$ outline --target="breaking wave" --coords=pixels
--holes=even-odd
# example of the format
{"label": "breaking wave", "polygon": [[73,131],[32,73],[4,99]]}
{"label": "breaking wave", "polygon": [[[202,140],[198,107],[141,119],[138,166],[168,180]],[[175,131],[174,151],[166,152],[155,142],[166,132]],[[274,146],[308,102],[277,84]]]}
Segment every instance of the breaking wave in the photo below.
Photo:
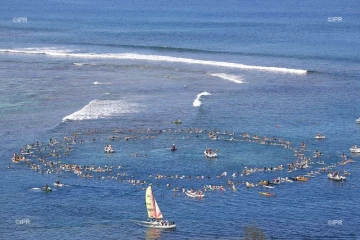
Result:
{"label": "breaking wave", "polygon": [[226,62],[216,61],[202,60],[187,58],[176,57],[157,55],[152,55],[129,53],[80,53],[72,52],[68,50],[60,50],[52,48],[25,48],[23,49],[0,49],[0,53],[9,53],[32,54],[42,54],[55,57],[70,57],[90,59],[110,59],[131,60],[135,60],[156,61],[176,63],[194,64],[212,66],[231,68],[247,70],[254,70],[276,72],[280,73],[301,74],[306,74],[308,70],[298,69],[293,69],[277,67],[258,66],[246,65],[239,63]]}
{"label": "breaking wave", "polygon": [[203,96],[211,95],[212,94],[207,92],[203,92],[199,94],[198,94],[196,98],[193,103],[193,106],[196,107],[200,107],[202,105],[201,98]]}
{"label": "breaking wave", "polygon": [[63,122],[70,121],[97,119],[109,117],[116,116],[127,113],[134,113],[139,111],[138,105],[133,103],[129,103],[123,100],[101,100],[95,99],[87,104],[87,105],[80,110],[73,113],[67,116],[62,119]]}
{"label": "breaking wave", "polygon": [[244,82],[244,80],[243,76],[233,75],[228,74],[224,73],[212,73],[214,74],[208,73],[208,75],[221,78],[227,80],[237,83],[242,84],[242,83],[246,83],[248,82]]}

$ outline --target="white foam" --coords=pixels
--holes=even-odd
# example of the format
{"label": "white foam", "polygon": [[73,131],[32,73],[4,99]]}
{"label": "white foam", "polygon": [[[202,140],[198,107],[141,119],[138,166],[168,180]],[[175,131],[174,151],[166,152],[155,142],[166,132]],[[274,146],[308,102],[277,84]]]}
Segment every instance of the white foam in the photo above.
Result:
{"label": "white foam", "polygon": [[149,55],[129,53],[109,53],[105,54],[93,53],[77,53],[66,50],[51,48],[27,48],[23,49],[0,49],[0,53],[11,53],[34,54],[43,54],[56,57],[71,57],[91,59],[112,59],[131,60],[135,60],[156,61],[177,63],[194,64],[221,67],[240,69],[249,70],[254,70],[276,72],[282,73],[301,74],[306,74],[307,70],[298,69],[294,69],[275,67],[258,66],[246,65],[240,63],[236,63],[216,61],[201,60],[195,59],[174,57],[157,55]]}
{"label": "white foam", "polygon": [[199,94],[198,94],[196,98],[193,103],[193,106],[196,107],[200,107],[202,105],[201,98],[203,96],[211,95],[211,93],[207,92],[203,92]]}
{"label": "white foam", "polygon": [[87,104],[87,105],[80,110],[73,113],[67,116],[62,119],[63,122],[70,120],[74,121],[81,120],[86,120],[104,118],[108,117],[117,116],[127,113],[134,113],[139,111],[139,106],[133,103],[129,103],[123,100],[99,100],[95,99]]}
{"label": "white foam", "polygon": [[74,62],[73,65],[78,66],[96,66],[96,64],[94,63],[86,63]]}
{"label": "white foam", "polygon": [[221,78],[227,80],[237,83],[242,84],[242,83],[246,83],[248,82],[244,82],[244,80],[243,76],[234,75],[223,73],[212,73],[214,74],[209,73],[207,74],[212,76]]}
{"label": "white foam", "polygon": [[37,54],[56,55],[62,56],[62,55],[70,53],[70,55],[73,51],[68,49],[50,48],[23,48],[19,49],[0,49],[0,52],[15,53],[33,54]]}
{"label": "white foam", "polygon": [[94,84],[92,85],[109,85],[112,83],[110,82],[102,82],[96,81],[92,83]]}

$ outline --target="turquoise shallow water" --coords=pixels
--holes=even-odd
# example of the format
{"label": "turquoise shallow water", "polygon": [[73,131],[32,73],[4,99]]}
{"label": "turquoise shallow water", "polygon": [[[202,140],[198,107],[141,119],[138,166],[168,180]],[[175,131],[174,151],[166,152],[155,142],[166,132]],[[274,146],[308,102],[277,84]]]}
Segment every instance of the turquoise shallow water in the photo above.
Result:
{"label": "turquoise shallow water", "polygon": [[[100,3],[89,1],[43,3],[35,1],[25,4],[15,1],[1,7],[6,9],[0,19],[0,116],[0,139],[3,146],[0,151],[0,205],[0,233],[4,239],[206,239],[243,239],[243,227],[254,222],[263,229],[269,239],[358,239],[359,185],[359,155],[349,153],[349,148],[359,141],[360,125],[354,121],[358,118],[359,58],[359,27],[355,1],[348,1],[346,6],[337,1],[303,2],[290,2],[286,5],[263,1],[223,4],[211,1],[207,7],[199,3],[155,2],[151,4],[141,1],[136,4]],[[324,172],[306,182],[282,183],[271,190],[277,197],[267,198],[258,194],[263,188],[247,189],[244,183],[281,177],[303,175],[322,166],[313,163],[308,170],[260,172],[247,176],[238,176],[244,168],[285,166],[298,160],[293,151],[282,147],[243,141],[245,134],[282,138],[297,148],[305,141],[309,150],[305,154],[310,158],[317,149],[322,152],[326,167],[340,161],[343,153],[356,162],[334,168],[351,172],[344,184],[329,181]],[[81,165],[114,166],[114,172],[92,173],[93,179],[82,178],[69,171],[48,174],[35,171],[24,163],[16,164],[11,162],[12,155],[27,144],[58,139],[65,148],[64,136],[71,136],[74,132],[78,133],[77,143],[72,145],[70,155],[57,158],[47,156],[48,160]],[[165,217],[177,223],[176,231],[161,231],[140,227],[131,220],[145,220],[144,187],[153,182],[155,197]],[[225,186],[226,192],[209,191],[203,200],[189,199],[181,193],[182,188],[201,188],[207,184]],[[217,141],[207,139],[209,130],[234,132],[236,141],[227,141],[231,136],[220,134]],[[54,183],[58,178],[66,185],[49,193],[38,191],[43,185]],[[208,147],[218,150],[218,160],[207,160],[202,152]],[[111,155],[103,153],[104,146],[111,143],[117,151]],[[327,19],[336,13],[343,17],[343,22],[331,23]],[[227,180],[235,182],[236,193],[227,187]],[[13,17],[27,17],[27,23],[14,22]],[[147,183],[132,185],[128,180],[143,180]],[[313,139],[319,133],[327,136],[323,141]],[[194,101],[201,92],[200,106],[194,106]],[[170,153],[169,147],[175,143],[179,149]],[[173,125],[174,119],[181,119],[183,124]],[[37,156],[30,159],[33,163],[40,164]],[[49,147],[42,146],[45,155],[49,153]],[[163,179],[154,179],[156,174],[165,175]],[[174,197],[173,187],[181,188]],[[110,142],[110,136],[121,137]],[[125,141],[127,135],[137,137]],[[219,176],[226,171],[227,177]],[[307,70],[306,74],[296,71]],[[125,133],[115,133],[116,129]]]}

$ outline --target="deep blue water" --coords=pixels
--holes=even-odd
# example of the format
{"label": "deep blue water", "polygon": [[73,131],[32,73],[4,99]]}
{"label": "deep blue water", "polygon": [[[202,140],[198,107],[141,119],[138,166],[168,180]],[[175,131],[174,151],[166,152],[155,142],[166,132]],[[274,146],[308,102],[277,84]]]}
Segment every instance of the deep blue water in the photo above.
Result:
{"label": "deep blue water", "polygon": [[[349,153],[349,147],[359,143],[360,125],[355,121],[360,115],[358,104],[359,86],[360,27],[359,6],[357,1],[208,1],[204,3],[188,1],[16,1],[5,1],[0,6],[0,140],[3,146],[0,151],[0,239],[243,239],[245,226],[255,223],[264,230],[265,237],[272,239],[358,239],[359,207],[359,155]],[[26,145],[39,141],[47,145],[50,138],[58,139],[64,147],[64,136],[70,136],[75,132],[79,133],[70,155],[57,158],[47,156],[48,160],[85,165],[123,167],[112,172],[92,173],[93,179],[82,178],[69,171],[47,174],[32,170],[25,163],[15,164],[11,162],[12,155]],[[216,141],[207,138],[209,130],[234,132],[236,140],[244,140],[243,134],[273,137],[290,141],[295,149],[304,141],[310,151],[304,153],[310,158],[317,149],[322,152],[325,165],[311,164],[309,170],[258,172],[248,176],[237,175],[245,168],[285,165],[298,160],[292,149],[243,141],[224,141],[231,136],[223,135]],[[306,182],[282,183],[271,190],[277,197],[267,198],[257,194],[262,188],[247,189],[243,183],[282,177],[302,175],[340,161],[343,153],[356,162],[334,168],[350,172],[345,183],[330,182],[324,172]],[[144,189],[149,183],[153,183],[155,196],[164,216],[177,224],[176,231],[162,231],[141,227],[131,220],[145,220]],[[206,192],[203,200],[188,199],[179,191],[174,196],[173,187],[198,189],[206,184],[225,185],[226,192]],[[61,179],[65,186],[47,194],[36,189]],[[209,147],[220,150],[218,160],[206,160],[202,151]],[[104,146],[111,143],[117,152],[110,155],[103,153]],[[197,95],[204,92],[211,93],[201,97],[201,106],[193,106]],[[145,180],[146,184],[131,185],[128,179]],[[226,187],[228,179],[235,182],[236,192]],[[327,136],[323,141],[313,139],[319,133]],[[329,17],[341,17],[341,22],[329,22]],[[179,149],[175,152],[168,151],[173,142]],[[43,154],[48,154],[51,147],[42,146]],[[330,220],[341,220],[342,224],[330,225]],[[177,126],[171,122],[177,118],[183,121]],[[163,179],[154,179],[157,173],[168,177]],[[38,156],[31,158],[32,163],[39,164]],[[21,219],[30,220],[29,224],[18,224]],[[226,170],[228,177],[217,177]],[[112,135],[120,138],[113,141],[108,140]],[[125,136],[137,136],[126,142]],[[193,129],[203,129],[197,134]]]}

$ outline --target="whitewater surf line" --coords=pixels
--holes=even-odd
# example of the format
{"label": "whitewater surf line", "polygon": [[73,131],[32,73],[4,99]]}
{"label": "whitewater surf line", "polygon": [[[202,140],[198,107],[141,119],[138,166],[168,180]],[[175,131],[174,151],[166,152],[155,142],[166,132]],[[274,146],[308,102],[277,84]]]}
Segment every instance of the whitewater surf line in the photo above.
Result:
{"label": "whitewater surf line", "polygon": [[86,120],[104,118],[114,116],[118,116],[122,114],[129,113],[134,113],[139,111],[139,106],[134,103],[130,103],[124,100],[101,100],[95,99],[90,102],[84,107],[80,110],[73,113],[63,118],[62,121],[63,122],[69,121]]}
{"label": "whitewater surf line", "polygon": [[194,64],[212,66],[241,69],[248,70],[254,70],[276,72],[282,73],[299,74],[306,74],[308,70],[298,69],[294,69],[275,67],[258,66],[246,65],[240,63],[224,62],[218,61],[200,60],[196,59],[175,57],[158,55],[151,55],[128,53],[75,53],[68,50],[46,49],[26,48],[24,49],[0,49],[0,53],[8,53],[31,54],[42,54],[55,57],[72,57],[76,58],[97,59],[108,59],[131,60],[138,60],[151,61],[166,62],[175,63]]}

